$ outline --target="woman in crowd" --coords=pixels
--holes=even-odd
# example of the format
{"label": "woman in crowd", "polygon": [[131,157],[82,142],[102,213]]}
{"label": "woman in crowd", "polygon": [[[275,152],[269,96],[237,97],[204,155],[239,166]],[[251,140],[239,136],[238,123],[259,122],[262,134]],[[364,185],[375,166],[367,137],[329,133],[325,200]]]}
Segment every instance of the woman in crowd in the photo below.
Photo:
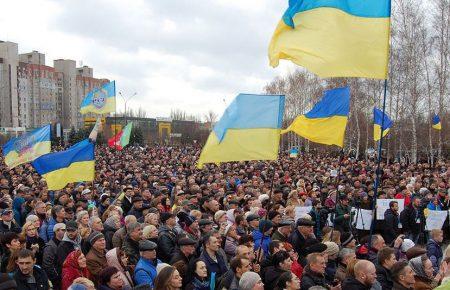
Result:
{"label": "woman in crowd", "polygon": [[125,288],[126,287],[130,287],[130,288],[134,286],[133,280],[129,270],[128,259],[128,257],[125,252],[118,248],[114,248],[106,253],[106,257],[108,266],[110,266],[114,267],[118,270],[121,277],[124,283]]}
{"label": "woman in crowd", "polygon": [[128,288],[124,287],[124,282],[121,275],[120,274],[119,270],[115,267],[108,266],[100,272],[99,279],[99,290],[119,290],[126,289]]}
{"label": "woman in crowd", "polygon": [[143,231],[143,239],[149,240],[153,242],[157,243],[158,239],[158,228],[153,225],[148,225],[144,227],[142,233]]}
{"label": "woman in crowd", "polygon": [[113,216],[108,217],[104,223],[104,234],[106,242],[106,248],[108,249],[112,249],[113,247],[112,243],[112,239],[115,233],[119,228],[120,230],[121,225],[119,216],[115,215],[111,215]]}
{"label": "woman in crowd", "polygon": [[79,250],[75,250],[70,253],[67,257],[63,264],[62,273],[62,277],[63,277],[61,289],[66,290],[73,282],[77,278],[83,277],[84,278],[91,279],[91,276],[87,268],[85,255]]}
{"label": "woman in crowd", "polygon": [[182,284],[182,278],[176,268],[172,266],[166,266],[160,271],[155,279],[154,288],[156,290],[181,290]]}
{"label": "woman in crowd", "polygon": [[33,222],[29,221],[29,222],[25,223],[23,227],[22,228],[22,232],[20,235],[21,241],[22,239],[25,243],[25,247],[33,252],[36,258],[36,262],[38,265],[42,265],[43,252],[45,245],[45,243],[43,239],[39,237],[38,232],[38,228],[34,225],[37,223]]}
{"label": "woman in crowd", "polygon": [[187,277],[192,278],[185,288],[185,290],[209,290],[213,288],[211,288],[215,283],[215,279],[211,279],[208,275],[206,264],[200,259],[197,259],[190,262],[188,270]]}
{"label": "woman in crowd", "polygon": [[436,288],[438,283],[434,281],[433,270],[433,266],[431,261],[427,255],[422,255],[411,259],[409,262],[410,267],[414,270],[415,283],[414,288],[416,290],[430,290]]}

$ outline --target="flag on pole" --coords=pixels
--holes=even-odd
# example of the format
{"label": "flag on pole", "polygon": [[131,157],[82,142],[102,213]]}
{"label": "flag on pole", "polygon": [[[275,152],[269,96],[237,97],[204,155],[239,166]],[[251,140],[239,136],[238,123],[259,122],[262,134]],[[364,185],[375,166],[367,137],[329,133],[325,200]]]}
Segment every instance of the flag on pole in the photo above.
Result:
{"label": "flag on pole", "polygon": [[293,121],[289,127],[281,132],[283,134],[292,131],[301,136],[313,142],[329,145],[335,145],[343,147],[345,133],[350,107],[350,91],[349,87],[343,87],[325,91],[323,97],[308,113],[299,116]]}
{"label": "flag on pole", "polygon": [[442,128],[441,121],[438,115],[436,113],[433,117],[432,124],[432,128],[436,129],[437,130],[441,130]]}
{"label": "flag on pole", "polygon": [[275,160],[278,156],[280,133],[283,118],[285,97],[282,95],[265,95],[239,94],[235,99],[228,107],[219,121],[217,122],[209,136],[200,156],[197,167],[202,168],[204,163],[215,163],[235,161],[262,160]]}
{"label": "flag on pole", "polygon": [[5,163],[9,168],[13,168],[21,164],[25,163],[30,162],[39,157],[50,152],[51,150],[51,140],[50,138],[51,126],[50,124],[43,127],[34,130],[19,137],[13,138],[8,141],[3,147],[3,154],[5,158]]}
{"label": "flag on pole", "polygon": [[[376,108],[374,108],[374,141],[377,141],[381,139],[381,130],[383,133],[382,132],[384,138],[388,133],[393,124],[393,123],[389,117],[380,110]],[[383,122],[383,129],[382,126],[382,122]],[[382,120],[383,120],[384,117],[384,123]]]}
{"label": "flag on pole", "polygon": [[108,145],[113,148],[115,147],[117,150],[121,150],[126,146],[129,144],[132,126],[132,122],[129,122],[124,129],[119,132],[119,133],[108,140]]}
{"label": "flag on pole", "polygon": [[95,169],[94,144],[87,139],[86,139],[63,151],[57,152],[44,155],[35,160],[32,164],[36,171],[43,176],[46,181],[49,190],[59,190],[64,188],[69,183],[75,182],[90,181],[94,181]]}
{"label": "flag on pole", "polygon": [[81,104],[80,113],[83,114],[90,113],[88,112],[99,114],[105,114],[111,112],[115,112],[116,102],[115,80],[103,85],[102,87],[94,89],[86,95]]}
{"label": "flag on pole", "polygon": [[101,118],[99,117],[98,117],[94,126],[88,138],[93,142],[95,143],[98,135],[98,132],[101,131],[101,126],[102,126],[101,122]]}
{"label": "flag on pole", "polygon": [[288,8],[276,28],[269,46],[269,52],[270,66],[277,67],[280,59],[286,59],[306,68],[321,77],[362,77],[382,79],[387,79],[388,65],[391,4],[391,0],[290,0]]}

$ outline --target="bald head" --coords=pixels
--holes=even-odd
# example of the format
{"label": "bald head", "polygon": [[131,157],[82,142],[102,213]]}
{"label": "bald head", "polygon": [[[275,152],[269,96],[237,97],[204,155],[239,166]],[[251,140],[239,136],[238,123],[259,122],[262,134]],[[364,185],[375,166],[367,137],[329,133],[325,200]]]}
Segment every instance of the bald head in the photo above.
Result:
{"label": "bald head", "polygon": [[377,275],[376,274],[376,270],[375,266],[372,262],[365,260],[360,260],[355,264],[354,271],[356,279],[360,281],[363,285],[370,286],[374,284],[376,280]]}

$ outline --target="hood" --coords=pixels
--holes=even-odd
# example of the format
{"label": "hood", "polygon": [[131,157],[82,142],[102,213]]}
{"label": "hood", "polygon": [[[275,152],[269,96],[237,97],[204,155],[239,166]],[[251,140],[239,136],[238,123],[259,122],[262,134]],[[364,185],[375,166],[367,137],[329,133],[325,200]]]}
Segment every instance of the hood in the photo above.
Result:
{"label": "hood", "polygon": [[106,253],[106,257],[108,265],[114,267],[121,272],[124,272],[124,270],[122,266],[119,261],[118,253],[117,252],[117,248],[115,248],[110,250]]}
{"label": "hood", "polygon": [[76,250],[71,252],[70,252],[63,264],[63,267],[66,268],[73,268],[78,270],[82,270],[81,269],[78,264],[78,259],[82,253],[80,250]]}
{"label": "hood", "polygon": [[79,249],[81,247],[81,243],[82,239],[80,235],[78,235],[76,240],[72,240],[68,237],[67,233],[65,233],[63,238],[62,241],[64,241],[72,243],[76,249]]}
{"label": "hood", "polygon": [[226,214],[228,224],[232,224],[231,225],[235,223],[235,218],[234,213],[235,209],[231,209],[227,211]]}

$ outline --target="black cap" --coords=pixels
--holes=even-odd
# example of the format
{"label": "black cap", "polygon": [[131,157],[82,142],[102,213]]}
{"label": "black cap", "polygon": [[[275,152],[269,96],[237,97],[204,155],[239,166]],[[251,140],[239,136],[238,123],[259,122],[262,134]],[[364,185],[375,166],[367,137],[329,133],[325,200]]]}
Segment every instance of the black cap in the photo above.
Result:
{"label": "black cap", "polygon": [[249,222],[250,222],[254,220],[259,220],[260,218],[260,216],[256,214],[251,214],[249,215],[248,215],[246,219],[248,223]]}
{"label": "black cap", "polygon": [[178,245],[181,246],[192,245],[196,245],[197,243],[196,241],[187,237],[184,237],[178,240]]}
{"label": "black cap", "polygon": [[175,215],[171,213],[165,212],[164,212],[160,214],[160,219],[162,223],[164,223],[169,219],[175,217]]}
{"label": "black cap", "polygon": [[139,251],[147,251],[156,250],[157,248],[157,244],[151,241],[147,240],[143,240],[139,242]]}
{"label": "black cap", "polygon": [[143,201],[142,197],[140,196],[134,196],[132,199],[132,203],[139,202],[139,201]]}
{"label": "black cap", "polygon": [[293,222],[295,221],[287,219],[283,219],[278,225],[279,227],[286,226],[290,226],[295,223]]}
{"label": "black cap", "polygon": [[320,253],[324,252],[327,248],[327,246],[323,243],[320,242],[316,239],[307,239],[305,242],[305,253],[307,254],[316,253]]}
{"label": "black cap", "polygon": [[210,220],[208,219],[207,219],[200,219],[199,222],[199,226],[204,226],[209,225],[214,223]]}
{"label": "black cap", "polygon": [[74,231],[78,229],[78,226],[76,222],[74,221],[68,221],[66,224],[66,230],[69,231]]}
{"label": "black cap", "polygon": [[299,226],[314,226],[315,224],[312,220],[304,218],[300,218],[299,220],[298,218],[296,225]]}

